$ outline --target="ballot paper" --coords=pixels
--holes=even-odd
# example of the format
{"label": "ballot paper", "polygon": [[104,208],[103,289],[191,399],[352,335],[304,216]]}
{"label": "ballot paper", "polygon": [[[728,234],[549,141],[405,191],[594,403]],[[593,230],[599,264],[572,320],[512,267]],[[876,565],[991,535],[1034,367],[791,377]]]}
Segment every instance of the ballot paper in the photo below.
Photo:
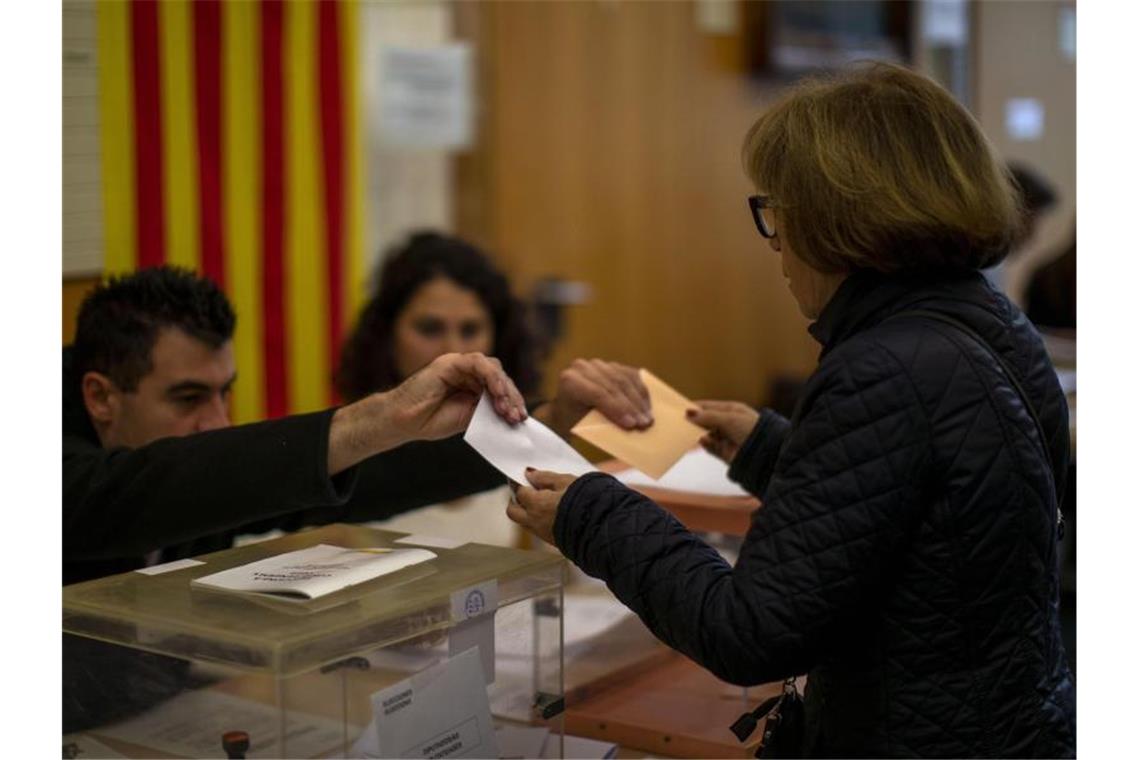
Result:
{"label": "ballot paper", "polygon": [[311,600],[435,558],[435,553],[421,548],[394,549],[386,548],[354,549],[321,544],[309,548],[286,553],[192,580],[192,586],[221,591],[267,594],[278,598]]}
{"label": "ballot paper", "polygon": [[362,758],[499,758],[499,753],[478,651],[471,649],[371,695],[373,719],[352,748],[352,757]]}
{"label": "ballot paper", "polygon": [[688,452],[662,477],[658,479],[652,478],[636,469],[629,469],[614,473],[614,477],[627,485],[634,486],[648,486],[675,491],[730,497],[746,497],[750,494],[728,477],[728,465],[702,448],[697,448]]}
{"label": "ballot paper", "polygon": [[612,422],[596,409],[589,412],[572,428],[572,432],[615,457],[654,478],[661,478],[685,453],[697,445],[705,430],[691,422],[685,417],[685,410],[695,407],[692,402],[645,369],[640,369],[640,376],[649,392],[654,422],[649,428],[642,430],[625,430]]}
{"label": "ballot paper", "polygon": [[527,467],[578,476],[597,470],[566,442],[541,422],[531,417],[513,426],[505,421],[495,412],[490,397],[484,392],[464,435],[464,440],[497,469],[517,484],[530,485],[524,474]]}

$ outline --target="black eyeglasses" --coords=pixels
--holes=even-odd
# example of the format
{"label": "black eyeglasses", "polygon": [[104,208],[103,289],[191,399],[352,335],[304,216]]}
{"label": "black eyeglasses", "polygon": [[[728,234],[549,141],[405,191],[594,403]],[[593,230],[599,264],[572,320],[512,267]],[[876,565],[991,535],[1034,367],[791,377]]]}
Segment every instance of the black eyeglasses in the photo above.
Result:
{"label": "black eyeglasses", "polygon": [[748,198],[749,206],[756,226],[762,237],[769,239],[775,237],[775,229],[770,210],[777,206],[768,195],[753,195]]}

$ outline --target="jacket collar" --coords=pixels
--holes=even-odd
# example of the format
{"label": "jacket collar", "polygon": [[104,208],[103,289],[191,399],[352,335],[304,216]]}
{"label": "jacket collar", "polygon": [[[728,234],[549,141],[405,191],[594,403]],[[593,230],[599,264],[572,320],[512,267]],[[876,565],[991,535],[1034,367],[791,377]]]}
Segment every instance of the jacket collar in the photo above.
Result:
{"label": "jacket collar", "polygon": [[808,327],[809,332],[822,347],[820,358],[846,339],[858,332],[880,322],[889,316],[930,298],[947,297],[956,300],[979,301],[977,287],[984,278],[979,272],[946,271],[885,274],[871,269],[858,269],[851,273],[842,283],[815,322]]}

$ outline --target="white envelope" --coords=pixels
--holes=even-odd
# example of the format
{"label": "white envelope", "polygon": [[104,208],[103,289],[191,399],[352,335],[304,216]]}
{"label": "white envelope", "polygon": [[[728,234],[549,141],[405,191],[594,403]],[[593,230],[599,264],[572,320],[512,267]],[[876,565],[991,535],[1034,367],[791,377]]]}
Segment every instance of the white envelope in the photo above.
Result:
{"label": "white envelope", "polygon": [[529,467],[577,476],[596,471],[595,467],[548,427],[532,417],[512,427],[495,412],[489,396],[484,392],[464,435],[464,440],[489,462],[515,483],[529,485],[524,470]]}

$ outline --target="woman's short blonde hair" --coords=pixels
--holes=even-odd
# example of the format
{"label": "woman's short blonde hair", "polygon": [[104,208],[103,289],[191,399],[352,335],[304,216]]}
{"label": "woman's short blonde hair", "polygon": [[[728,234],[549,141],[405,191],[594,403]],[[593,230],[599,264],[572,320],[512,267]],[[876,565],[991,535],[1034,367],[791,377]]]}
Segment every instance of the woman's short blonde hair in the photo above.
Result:
{"label": "woman's short blonde hair", "polygon": [[850,69],[835,76],[802,81],[766,111],[748,132],[743,149],[744,168],[758,189],[769,195],[778,215],[777,233],[803,261],[821,272],[840,272],[866,267],[885,272],[928,269],[981,269],[998,263],[1005,255],[1021,221],[1017,201],[1009,177],[974,118],[947,91],[929,79],[895,64],[874,63]]}

